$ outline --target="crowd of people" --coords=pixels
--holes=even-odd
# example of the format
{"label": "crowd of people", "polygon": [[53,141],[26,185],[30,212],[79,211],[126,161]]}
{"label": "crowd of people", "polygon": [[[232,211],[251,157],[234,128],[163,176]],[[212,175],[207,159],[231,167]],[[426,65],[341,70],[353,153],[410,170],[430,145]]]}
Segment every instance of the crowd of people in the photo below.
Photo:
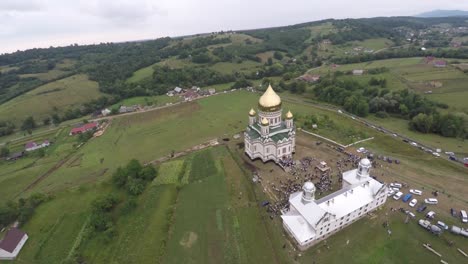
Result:
{"label": "crowd of people", "polygon": [[[317,195],[320,196],[334,190],[335,181],[342,182],[342,173],[347,170],[357,167],[361,157],[357,155],[336,147],[330,145],[330,147],[346,155],[342,158],[341,158],[336,161],[337,172],[331,168],[323,169],[319,169],[319,161],[313,157],[305,157],[299,160],[295,160],[291,157],[285,157],[280,162],[280,166],[291,176],[284,179],[280,179],[278,184],[272,181],[268,181],[266,184],[271,191],[275,194],[278,199],[268,205],[268,212],[274,215],[281,215],[283,211],[289,210],[289,199],[290,195],[301,190],[304,183],[311,180],[317,188]],[[259,182],[262,182],[262,177],[256,173],[255,177],[259,179]]]}

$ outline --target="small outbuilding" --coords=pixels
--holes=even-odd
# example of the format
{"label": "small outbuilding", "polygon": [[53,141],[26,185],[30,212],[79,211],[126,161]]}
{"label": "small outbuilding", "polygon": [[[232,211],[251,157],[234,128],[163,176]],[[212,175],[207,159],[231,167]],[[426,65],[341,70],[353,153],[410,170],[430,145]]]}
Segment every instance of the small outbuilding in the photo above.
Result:
{"label": "small outbuilding", "polygon": [[8,231],[5,236],[0,242],[0,260],[14,260],[17,256],[28,239],[28,235],[24,232],[19,229],[14,227],[9,230]]}
{"label": "small outbuilding", "polygon": [[365,70],[360,69],[356,69],[352,71],[352,74],[356,76],[360,76],[363,75],[364,71]]}

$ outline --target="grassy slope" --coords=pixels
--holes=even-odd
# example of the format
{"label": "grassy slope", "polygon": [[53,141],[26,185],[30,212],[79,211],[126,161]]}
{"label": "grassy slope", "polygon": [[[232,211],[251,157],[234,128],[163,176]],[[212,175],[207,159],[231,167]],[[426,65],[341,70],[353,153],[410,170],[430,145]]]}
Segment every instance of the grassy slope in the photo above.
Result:
{"label": "grassy slope", "polygon": [[[20,124],[27,116],[32,115],[38,123],[45,117],[54,113],[54,107],[58,108],[58,113],[63,113],[64,110],[71,107],[77,107],[82,104],[103,95],[99,92],[97,83],[89,80],[86,75],[75,75],[54,82],[48,83],[0,105],[0,113],[4,116],[9,116],[16,124]],[[52,91],[55,89],[61,89],[57,91]]]}

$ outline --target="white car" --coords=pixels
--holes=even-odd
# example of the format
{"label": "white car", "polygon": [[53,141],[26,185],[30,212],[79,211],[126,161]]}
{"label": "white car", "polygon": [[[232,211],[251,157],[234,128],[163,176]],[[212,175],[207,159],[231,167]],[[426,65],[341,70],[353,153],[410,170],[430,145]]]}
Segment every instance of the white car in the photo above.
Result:
{"label": "white car", "polygon": [[396,200],[399,200],[403,194],[402,192],[398,192],[392,197]]}
{"label": "white car", "polygon": [[422,195],[422,191],[415,189],[410,189],[409,192],[416,195]]}
{"label": "white car", "polygon": [[402,188],[402,184],[398,183],[390,183],[390,187],[393,188]]}
{"label": "white car", "polygon": [[426,218],[434,219],[433,218],[435,217],[436,213],[433,211],[431,211],[426,214]]}
{"label": "white car", "polygon": [[417,203],[417,199],[412,199],[409,204],[410,207],[414,207]]}
{"label": "white car", "polygon": [[338,113],[342,114],[343,113],[342,110],[338,110]]}
{"label": "white car", "polygon": [[407,210],[408,211],[404,212],[412,218],[415,218],[416,215],[412,212]]}
{"label": "white car", "polygon": [[396,191],[391,189],[388,191],[388,196],[390,196],[394,195]]}
{"label": "white car", "polygon": [[438,200],[435,198],[427,198],[423,201],[427,204],[438,204]]}
{"label": "white car", "polygon": [[417,147],[419,145],[417,143],[413,142],[409,143],[413,146]]}
{"label": "white car", "polygon": [[443,222],[442,221],[438,221],[437,224],[437,226],[441,227],[442,229],[447,230],[449,229],[448,225],[447,225]]}
{"label": "white car", "polygon": [[437,157],[440,157],[442,155],[438,154],[440,153],[434,152],[432,154]]}
{"label": "white car", "polygon": [[390,188],[392,190],[395,192],[401,191],[399,190],[401,189],[394,187]]}

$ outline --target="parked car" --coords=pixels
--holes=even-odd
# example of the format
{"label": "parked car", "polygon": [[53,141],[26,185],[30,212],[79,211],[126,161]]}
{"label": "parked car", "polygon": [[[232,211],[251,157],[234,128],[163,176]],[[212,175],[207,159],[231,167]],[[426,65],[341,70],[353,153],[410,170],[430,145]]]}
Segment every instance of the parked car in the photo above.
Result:
{"label": "parked car", "polygon": [[269,201],[263,201],[261,204],[262,207],[268,206],[270,203]]}
{"label": "parked car", "polygon": [[407,216],[408,214],[411,218],[415,218],[416,215],[412,212],[410,211],[405,212],[407,213]]}
{"label": "parked car", "polygon": [[410,189],[409,192],[416,195],[422,195],[422,191],[415,189]]}
{"label": "parked car", "polygon": [[388,196],[391,196],[395,194],[397,192],[395,190],[391,189],[388,191]]}
{"label": "parked car", "polygon": [[437,226],[441,227],[443,230],[448,230],[449,228],[449,226],[444,223],[445,222],[439,221],[437,222]]}
{"label": "parked car", "polygon": [[398,200],[402,197],[403,193],[402,192],[398,192],[392,197],[396,200]]}
{"label": "parked car", "polygon": [[414,207],[417,203],[417,199],[412,199],[409,204],[410,207]]}
{"label": "parked car", "polygon": [[423,204],[419,207],[418,206],[417,212],[422,212],[426,210],[427,208],[427,206]]}
{"label": "parked car", "polygon": [[409,143],[413,146],[417,147],[419,145],[417,143],[413,142]]}
{"label": "parked car", "polygon": [[457,158],[454,156],[450,156],[449,159],[453,161],[457,161]]}
{"label": "parked car", "polygon": [[411,194],[407,194],[403,197],[402,201],[406,203],[407,202],[412,198],[412,195]]}
{"label": "parked car", "polygon": [[468,219],[467,212],[464,210],[460,210],[460,217],[463,223],[468,223]]}
{"label": "parked car", "polygon": [[390,183],[390,187],[395,188],[402,188],[402,184],[398,183],[394,182],[396,183]]}
{"label": "parked car", "polygon": [[451,214],[453,217],[457,217],[457,211],[455,209],[451,208],[450,210]]}
{"label": "parked car", "polygon": [[423,201],[427,204],[438,204],[438,200],[435,198],[427,198]]}
{"label": "parked car", "polygon": [[434,219],[434,218],[436,214],[434,211],[430,211],[426,214],[426,218],[433,219]]}
{"label": "parked car", "polygon": [[397,192],[401,189],[394,187],[393,187],[390,189],[396,192]]}
{"label": "parked car", "polygon": [[401,140],[406,143],[409,143],[409,140],[405,139]]}
{"label": "parked car", "polygon": [[432,154],[437,157],[440,157],[442,155],[438,154],[440,153],[434,152]]}

